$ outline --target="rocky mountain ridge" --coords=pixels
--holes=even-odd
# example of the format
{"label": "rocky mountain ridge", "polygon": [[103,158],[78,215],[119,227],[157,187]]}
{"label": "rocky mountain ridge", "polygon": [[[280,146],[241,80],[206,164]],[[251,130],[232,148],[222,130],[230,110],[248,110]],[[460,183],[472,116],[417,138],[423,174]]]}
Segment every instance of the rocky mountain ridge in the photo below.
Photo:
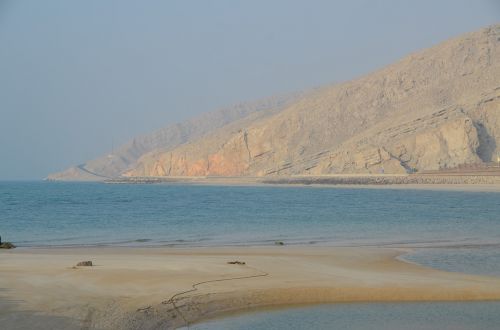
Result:
{"label": "rocky mountain ridge", "polygon": [[340,84],[325,87],[287,99],[272,106],[264,105],[256,111],[244,111],[226,120],[220,117],[204,117],[217,122],[209,128],[190,131],[189,138],[177,138],[183,134],[166,135],[159,143],[133,152],[126,166],[115,166],[112,172],[107,172],[108,164],[101,161],[101,167],[88,163],[83,169],[97,169],[102,173],[129,177],[174,176],[240,176],[317,175],[353,173],[375,174],[386,173],[409,173],[450,168],[466,164],[486,163],[495,160],[499,151],[500,137],[500,25],[495,25],[454,39],[410,55],[398,62],[360,78]]}
{"label": "rocky mountain ridge", "polygon": [[287,105],[302,96],[303,92],[293,93],[275,96],[251,102],[241,103],[212,112],[206,113],[186,121],[165,127],[149,134],[137,137],[108,154],[73,167],[61,172],[50,174],[46,179],[53,180],[82,181],[96,181],[119,177],[123,172],[135,167],[138,159],[143,155],[154,150],[158,152],[172,149],[182,144],[199,138],[217,129],[240,119],[257,114],[261,116],[270,115],[281,110]]}
{"label": "rocky mountain ridge", "polygon": [[238,130],[224,126],[212,134],[168,151],[148,153],[140,158],[137,167],[123,174],[129,176],[249,176],[351,173],[407,173],[453,167],[460,165],[492,161],[497,152],[500,141],[500,26],[493,26],[449,41],[409,56],[399,62],[359,79],[339,85],[325,87],[303,97],[273,116],[241,125]]}

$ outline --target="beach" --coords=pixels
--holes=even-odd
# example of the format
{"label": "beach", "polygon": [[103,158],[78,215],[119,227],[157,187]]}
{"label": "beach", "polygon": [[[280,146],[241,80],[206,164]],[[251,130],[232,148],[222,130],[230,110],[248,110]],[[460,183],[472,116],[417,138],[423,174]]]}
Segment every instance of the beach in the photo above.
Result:
{"label": "beach", "polygon": [[[343,303],[368,304],[367,316],[384,303],[391,314],[393,304],[408,302],[424,304],[414,308],[426,316],[426,309],[434,310],[433,303],[463,302],[462,309],[475,311],[466,322],[487,330],[500,297],[500,233],[498,194],[493,185],[442,185],[437,186],[373,185],[338,186],[297,184],[219,185],[210,183],[118,184],[87,183],[15,182],[0,184],[1,233],[3,241],[10,241],[18,247],[10,250],[0,249],[0,323],[4,329],[172,329],[196,324],[201,330],[210,322],[242,317],[248,312],[267,312],[281,309],[293,312],[290,307],[307,306],[311,308],[330,303],[339,306]],[[417,325],[434,325],[402,311],[402,321],[417,320]],[[264,328],[284,329],[287,323],[279,321]],[[329,328],[327,313],[317,319]],[[456,308],[439,305],[443,314]],[[91,261],[93,266],[75,266],[81,261]],[[257,315],[244,323],[250,328]],[[480,304],[491,304],[483,310]]]}
{"label": "beach", "polygon": [[409,3],[308,1],[281,2],[161,1],[146,5],[123,2],[118,7],[103,1],[74,3],[67,1],[0,1],[0,39],[6,46],[0,54],[1,87],[0,202],[0,330],[221,330],[401,330],[500,330],[500,36],[499,11],[489,1]]}
{"label": "beach", "polygon": [[[262,247],[156,248],[110,247],[64,248],[23,248],[0,252],[0,299],[5,307],[0,317],[6,328],[23,328],[23,323],[30,324],[30,317],[36,317],[38,324],[45,322],[60,324],[64,328],[105,329],[137,329],[175,328],[212,318],[256,308],[283,307],[292,305],[347,302],[448,301],[471,301],[500,300],[500,278],[439,271],[403,261],[399,257],[407,250],[390,248],[279,246]],[[92,260],[94,267],[74,267],[79,261]],[[227,264],[232,261],[240,261],[246,264]],[[24,311],[23,318],[14,316]]]}

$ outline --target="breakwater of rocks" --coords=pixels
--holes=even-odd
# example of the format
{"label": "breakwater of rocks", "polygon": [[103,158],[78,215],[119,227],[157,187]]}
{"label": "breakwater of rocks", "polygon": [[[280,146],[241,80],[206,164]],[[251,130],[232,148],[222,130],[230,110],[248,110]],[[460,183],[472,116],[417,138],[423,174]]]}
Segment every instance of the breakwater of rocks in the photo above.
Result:
{"label": "breakwater of rocks", "polygon": [[119,178],[105,181],[106,183],[123,184],[212,184],[220,185],[239,184],[270,184],[279,185],[283,184],[310,185],[381,185],[428,184],[500,184],[500,175],[459,175],[455,174],[451,175],[446,174],[440,175],[432,174],[416,174],[414,175],[354,175],[310,176],[278,176],[256,177],[135,177]]}
{"label": "breakwater of rocks", "polygon": [[406,176],[332,176],[310,177],[285,177],[267,178],[261,181],[267,184],[303,184],[307,185],[316,184],[341,185],[383,185],[406,184],[500,184],[500,176],[456,175],[410,175]]}

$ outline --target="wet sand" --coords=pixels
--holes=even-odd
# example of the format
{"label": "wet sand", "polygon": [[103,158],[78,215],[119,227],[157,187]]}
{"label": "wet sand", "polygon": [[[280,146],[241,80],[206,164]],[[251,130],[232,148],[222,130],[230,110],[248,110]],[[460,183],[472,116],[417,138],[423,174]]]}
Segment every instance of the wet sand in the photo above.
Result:
{"label": "wet sand", "polygon": [[[280,246],[273,247],[175,248],[67,248],[34,249],[20,248],[8,251],[0,251],[0,297],[7,308],[3,308],[0,317],[4,329],[14,329],[30,318],[17,318],[23,310],[37,316],[39,323],[48,322],[54,327],[55,320],[59,320],[62,329],[71,323],[86,329],[136,329],[173,328],[245,309],[316,303],[368,301],[455,301],[500,300],[500,278],[443,272],[408,263],[397,259],[404,251],[398,249]],[[81,260],[93,260],[95,267],[72,267]],[[226,262],[235,260],[244,261],[245,265],[230,264]]]}

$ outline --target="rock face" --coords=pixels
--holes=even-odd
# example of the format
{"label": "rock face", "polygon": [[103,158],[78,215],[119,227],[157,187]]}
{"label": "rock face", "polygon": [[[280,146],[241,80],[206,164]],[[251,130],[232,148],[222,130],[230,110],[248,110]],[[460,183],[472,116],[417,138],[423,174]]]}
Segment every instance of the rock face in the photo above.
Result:
{"label": "rock face", "polygon": [[358,79],[271,102],[209,114],[184,124],[173,126],[144,138],[137,139],[125,146],[111,159],[105,157],[50,177],[54,179],[84,177],[95,174],[107,177],[121,175],[130,177],[143,176],[264,176],[306,174],[316,175],[340,173],[408,173],[449,168],[461,165],[488,162],[496,159],[500,143],[500,24],[450,40],[431,48],[413,54],[392,65]]}
{"label": "rock face", "polygon": [[124,176],[245,176],[350,173],[406,173],[455,167],[459,165],[489,162],[496,157],[500,141],[500,24],[450,40],[432,48],[410,55],[399,62],[357,80],[319,89],[304,96],[271,116],[249,116],[233,122],[199,139],[169,150],[153,151],[142,156],[134,169],[125,172]]}
{"label": "rock face", "polygon": [[113,153],[70,168],[62,172],[51,174],[46,179],[53,180],[62,180],[91,181],[101,180],[118,177],[125,171],[135,167],[138,159],[143,155],[154,150],[159,151],[172,149],[184,143],[198,139],[206,134],[240,119],[257,114],[269,116],[281,110],[295,100],[301,97],[303,93],[286,94],[252,102],[239,104],[213,112],[204,114],[190,120],[163,128],[150,134],[138,137],[120,147]]}

